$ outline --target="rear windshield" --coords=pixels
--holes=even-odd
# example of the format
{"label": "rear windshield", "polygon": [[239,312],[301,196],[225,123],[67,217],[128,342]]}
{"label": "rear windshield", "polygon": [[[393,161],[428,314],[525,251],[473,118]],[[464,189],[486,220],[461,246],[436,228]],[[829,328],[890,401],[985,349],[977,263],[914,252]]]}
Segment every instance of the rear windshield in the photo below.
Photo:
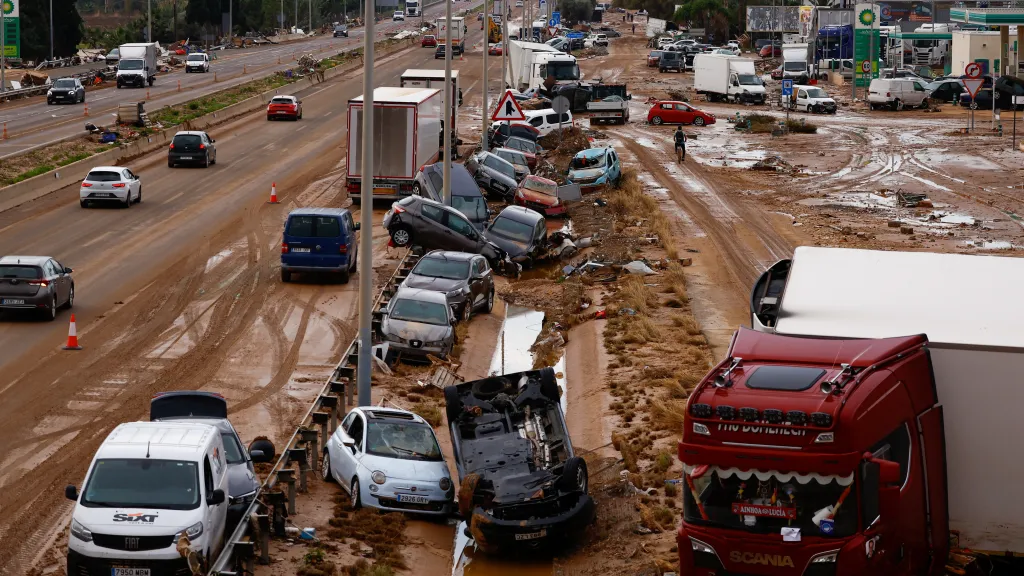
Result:
{"label": "rear windshield", "polygon": [[36,279],[41,278],[41,269],[33,266],[22,266],[0,265],[0,278]]}
{"label": "rear windshield", "polygon": [[451,205],[467,217],[475,221],[487,220],[487,205],[485,200],[478,193],[474,195],[464,196],[459,196],[453,195],[451,198]]}
{"label": "rear windshield", "polygon": [[202,54],[192,54],[188,56],[187,60],[190,61],[204,61],[206,55]]}
{"label": "rear windshield", "polygon": [[54,83],[54,87],[59,88],[75,88],[75,81],[70,79],[62,79],[58,80]]}
{"label": "rear windshield", "polygon": [[298,215],[290,218],[286,234],[290,236],[299,237],[338,238],[341,234],[341,227],[337,217],[331,216],[304,216]]}
{"label": "rear windshield", "polygon": [[86,178],[86,180],[94,182],[115,182],[120,181],[120,173],[109,171],[91,171]]}
{"label": "rear windshield", "polygon": [[526,243],[530,241],[534,230],[532,226],[511,219],[506,217],[498,216],[490,226],[489,231],[497,234],[508,239]]}
{"label": "rear windshield", "polygon": [[409,299],[408,297],[396,300],[389,317],[395,320],[399,320],[424,323],[436,325],[449,325],[448,308],[445,304],[437,302],[427,302]]}
{"label": "rear windshield", "polygon": [[200,136],[196,135],[176,135],[173,139],[172,143],[176,145],[198,145],[202,142]]}
{"label": "rear windshield", "polygon": [[271,100],[271,103],[276,104],[292,104],[295,102],[291,98],[281,97],[276,97]]}

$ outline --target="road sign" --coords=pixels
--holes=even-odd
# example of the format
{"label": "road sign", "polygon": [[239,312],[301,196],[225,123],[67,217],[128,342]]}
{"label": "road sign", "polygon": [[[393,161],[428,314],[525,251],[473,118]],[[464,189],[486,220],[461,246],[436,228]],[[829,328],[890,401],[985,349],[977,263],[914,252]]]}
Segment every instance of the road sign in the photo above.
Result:
{"label": "road sign", "polygon": [[566,34],[566,38],[571,39],[581,39],[585,37],[584,33],[582,32],[570,32]]}
{"label": "road sign", "polygon": [[555,28],[558,24],[554,18],[551,18],[548,22],[549,29],[550,28]]}
{"label": "road sign", "polygon": [[984,83],[984,79],[977,78],[963,79],[962,81],[966,89],[973,99],[977,94]]}
{"label": "road sign", "polygon": [[555,23],[552,25],[556,26],[559,25],[561,20],[560,17],[560,12],[558,11],[553,11],[551,14],[551,20]]}
{"label": "road sign", "polygon": [[551,102],[551,107],[554,112],[558,114],[564,114],[570,110],[570,103],[568,99],[564,96],[559,95],[554,98]]}
{"label": "road sign", "polygon": [[861,71],[866,74],[871,72],[871,62],[867,60],[863,60],[861,64]]}
{"label": "road sign", "polygon": [[783,79],[782,84],[782,96],[792,96],[793,90],[793,79]]}
{"label": "road sign", "polygon": [[550,36],[554,36],[557,32],[557,28],[553,25],[548,27],[548,32]]}
{"label": "road sign", "polygon": [[525,116],[517,101],[514,97],[511,90],[507,90],[499,101],[497,106],[492,116],[492,121],[520,121],[525,120]]}
{"label": "road sign", "polygon": [[972,62],[965,66],[965,75],[972,79],[976,79],[982,77],[982,68],[980,64],[976,62]]}

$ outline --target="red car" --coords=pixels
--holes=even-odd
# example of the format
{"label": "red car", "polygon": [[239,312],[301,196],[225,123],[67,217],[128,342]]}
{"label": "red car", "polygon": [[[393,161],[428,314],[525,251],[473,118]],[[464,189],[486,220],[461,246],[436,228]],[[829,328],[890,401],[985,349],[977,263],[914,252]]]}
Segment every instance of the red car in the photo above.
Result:
{"label": "red car", "polygon": [[515,194],[514,200],[515,204],[526,207],[547,216],[565,215],[566,211],[565,207],[557,196],[557,183],[549,179],[533,175],[529,175],[522,180]]}
{"label": "red car", "polygon": [[759,52],[759,56],[763,58],[778,57],[782,57],[782,50],[780,46],[776,45],[765,45]]}
{"label": "red car", "polygon": [[650,52],[647,58],[647,67],[659,67],[662,51],[658,50]]}
{"label": "red car", "polygon": [[772,79],[777,80],[782,79],[784,74],[783,68],[780,64],[780,66],[773,70],[770,75]]}
{"label": "red car", "polygon": [[655,125],[668,124],[692,124],[698,126],[710,125],[716,122],[715,115],[700,110],[687,103],[676,101],[657,101],[648,113],[648,122]]}
{"label": "red car", "polygon": [[433,35],[424,35],[421,42],[421,47],[437,47],[437,38]]}
{"label": "red car", "polygon": [[302,118],[302,114],[301,101],[297,97],[284,95],[286,96],[276,96],[269,102],[267,110],[267,121],[285,118],[289,118],[293,120],[298,120]]}
{"label": "red car", "polygon": [[488,55],[497,56],[501,56],[503,53],[503,45],[499,43],[496,43],[489,46]]}

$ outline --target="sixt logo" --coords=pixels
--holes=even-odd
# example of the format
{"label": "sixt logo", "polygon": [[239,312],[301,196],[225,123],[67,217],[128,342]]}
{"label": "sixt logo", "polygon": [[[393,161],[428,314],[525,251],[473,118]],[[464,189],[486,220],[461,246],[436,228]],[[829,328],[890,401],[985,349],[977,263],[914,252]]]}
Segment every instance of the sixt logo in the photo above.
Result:
{"label": "sixt logo", "polygon": [[790,567],[794,567],[791,557],[774,554],[765,554],[748,552],[730,551],[730,560],[735,563],[756,564],[767,566]]}
{"label": "sixt logo", "polygon": [[113,522],[138,522],[150,524],[154,523],[158,515],[156,514],[148,514],[138,513],[126,514],[121,513],[113,515]]}

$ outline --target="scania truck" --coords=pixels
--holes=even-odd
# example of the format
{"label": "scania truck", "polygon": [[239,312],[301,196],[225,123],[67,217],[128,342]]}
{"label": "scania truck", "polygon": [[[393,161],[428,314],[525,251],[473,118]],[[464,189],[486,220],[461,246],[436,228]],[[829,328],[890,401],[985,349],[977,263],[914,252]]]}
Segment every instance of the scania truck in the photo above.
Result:
{"label": "scania truck", "polygon": [[799,247],[791,259],[778,262],[759,277],[750,296],[752,329],[741,328],[734,336],[726,358],[705,377],[690,397],[678,454],[682,464],[683,519],[677,535],[681,574],[705,576],[728,574],[787,576],[941,576],[952,546],[990,557],[980,564],[987,574],[1021,574],[1017,556],[1024,552],[1024,499],[1016,497],[1024,472],[1024,420],[1019,411],[1024,402],[1024,311],[1018,290],[1024,281],[1024,259],[990,256]]}
{"label": "scania truck", "polygon": [[[578,83],[581,77],[579,66],[575,57],[542,43],[512,40],[508,41],[509,63],[506,74],[506,85],[515,90],[524,91],[534,88],[554,89],[554,85]],[[549,82],[555,83],[548,87]]]}

